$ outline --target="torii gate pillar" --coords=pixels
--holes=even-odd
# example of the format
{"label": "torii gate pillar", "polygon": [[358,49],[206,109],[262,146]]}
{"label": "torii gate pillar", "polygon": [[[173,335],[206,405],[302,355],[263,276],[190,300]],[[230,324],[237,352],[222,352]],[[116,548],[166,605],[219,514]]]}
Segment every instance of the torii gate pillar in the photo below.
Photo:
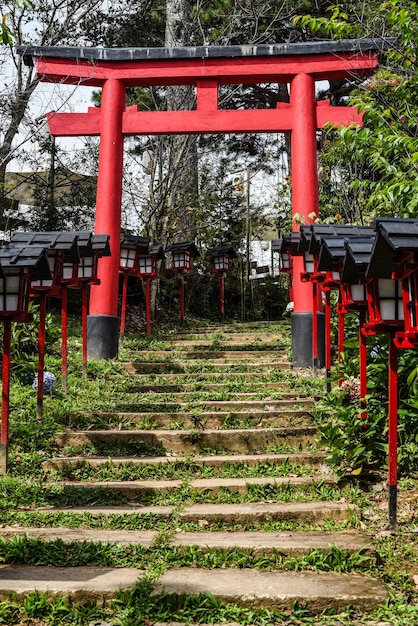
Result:
{"label": "torii gate pillar", "polygon": [[114,358],[118,353],[118,343],[120,322],[118,315],[118,293],[120,257],[121,209],[123,166],[123,148],[122,119],[125,106],[125,84],[118,79],[108,79],[104,84],[102,90],[102,110],[100,122],[100,145],[95,227],[95,233],[106,233],[110,235],[111,256],[103,257],[98,265],[98,276],[101,285],[91,285],[90,309],[87,321],[87,350],[89,358],[100,360]]}
{"label": "torii gate pillar", "polygon": [[[100,152],[95,233],[110,233],[111,257],[101,259],[99,267],[100,286],[92,287],[90,314],[88,320],[88,354],[97,360],[117,357],[119,332],[118,314],[118,292],[123,150],[123,137],[142,135],[266,133],[292,132],[292,211],[295,229],[301,222],[308,223],[318,215],[318,189],[316,143],[316,130],[328,124],[340,125],[361,124],[361,115],[352,107],[331,107],[328,102],[315,102],[315,81],[369,76],[375,71],[382,50],[392,45],[392,41],[360,39],[335,42],[331,41],[251,46],[206,46],[191,48],[142,48],[112,49],[28,46],[18,46],[17,50],[28,64],[36,64],[39,80],[47,82],[102,87],[102,108],[93,107],[86,113],[50,113],[48,117],[51,135],[57,136],[100,135]],[[301,261],[294,258],[294,313],[292,317],[293,365],[310,368],[312,362],[312,332],[314,319],[312,308],[312,285],[300,281]],[[219,107],[218,94],[220,86],[261,83],[291,83],[290,104],[279,102],[276,108],[238,110],[226,110]],[[142,111],[125,105],[125,87],[188,85],[196,89],[196,109],[177,111]]]}
{"label": "torii gate pillar", "polygon": [[[290,90],[290,101],[292,112],[291,152],[292,158],[291,176],[292,180],[292,231],[298,231],[301,223],[307,224],[313,223],[319,215],[318,197],[317,144],[316,134],[317,130],[315,82],[313,76],[305,73],[295,75],[291,83]],[[311,367],[313,362],[312,347],[312,332],[315,327],[318,333],[318,367],[322,367],[325,353],[324,313],[318,311],[312,312],[312,283],[302,283],[299,278],[304,269],[302,256],[293,257],[294,296],[294,310],[291,318],[292,338],[292,359],[294,367]],[[317,314],[317,325],[313,324],[313,314]]]}

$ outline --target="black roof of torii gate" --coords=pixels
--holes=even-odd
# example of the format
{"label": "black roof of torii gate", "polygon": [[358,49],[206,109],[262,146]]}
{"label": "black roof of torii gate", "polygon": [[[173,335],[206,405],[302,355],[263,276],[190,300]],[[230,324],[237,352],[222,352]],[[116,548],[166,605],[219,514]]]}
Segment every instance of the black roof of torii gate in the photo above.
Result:
{"label": "black roof of torii gate", "polygon": [[304,56],[318,54],[355,54],[373,51],[383,51],[393,46],[395,40],[391,38],[365,38],[361,39],[334,41],[319,41],[296,43],[283,43],[252,45],[177,47],[110,48],[86,47],[20,45],[16,47],[18,54],[23,55],[26,64],[33,65],[33,57],[88,60],[97,61],[109,61],[113,62],[122,61],[186,59],[233,58],[241,58],[271,56]]}

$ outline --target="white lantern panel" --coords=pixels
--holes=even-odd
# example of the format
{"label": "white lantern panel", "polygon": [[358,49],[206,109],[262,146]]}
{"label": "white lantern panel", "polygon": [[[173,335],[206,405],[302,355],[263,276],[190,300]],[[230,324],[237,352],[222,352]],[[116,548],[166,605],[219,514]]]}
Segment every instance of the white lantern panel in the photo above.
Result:
{"label": "white lantern panel", "polygon": [[304,257],[305,265],[305,271],[309,273],[313,273],[314,271],[314,264],[313,255],[311,254],[305,253]]}
{"label": "white lantern panel", "polygon": [[87,256],[89,257],[83,257],[80,261],[80,263],[78,267],[78,277],[81,278],[91,278],[93,275],[93,257]]}
{"label": "white lantern panel", "polygon": [[139,262],[139,269],[141,274],[151,274],[153,270],[152,256],[148,256],[146,257],[140,257]]}
{"label": "white lantern panel", "polygon": [[281,253],[281,265],[283,269],[290,269],[290,255],[287,253]]}
{"label": "white lantern panel", "polygon": [[352,284],[351,287],[351,294],[353,301],[358,302],[363,302],[367,301],[367,297],[366,286],[362,284]]}
{"label": "white lantern panel", "polygon": [[135,249],[121,248],[120,257],[120,266],[126,268],[130,269],[134,267],[136,257],[136,253],[137,251]]}
{"label": "white lantern panel", "polygon": [[333,270],[332,275],[333,280],[338,281],[340,280],[340,273],[336,271],[334,271]]}
{"label": "white lantern panel", "polygon": [[[25,305],[27,297],[27,285],[26,281],[22,281],[22,288],[24,289],[24,293],[19,294],[19,288],[21,287],[21,283],[19,275],[8,276],[4,279],[0,279],[0,295],[1,299],[0,304],[0,310],[10,312],[15,311],[19,311],[21,307]],[[20,297],[22,303],[20,305]]]}
{"label": "white lantern panel", "polygon": [[378,279],[378,284],[380,307],[380,312],[382,319],[386,321],[391,320],[404,320],[404,314],[402,298],[402,294],[401,281],[397,281],[389,279]]}
{"label": "white lantern panel", "polygon": [[226,255],[222,255],[214,257],[214,269],[219,270],[229,270],[229,257]]}
{"label": "white lantern panel", "polygon": [[73,276],[73,264],[65,263],[64,262],[63,268],[63,272],[62,277],[64,280],[68,280],[72,278]]}

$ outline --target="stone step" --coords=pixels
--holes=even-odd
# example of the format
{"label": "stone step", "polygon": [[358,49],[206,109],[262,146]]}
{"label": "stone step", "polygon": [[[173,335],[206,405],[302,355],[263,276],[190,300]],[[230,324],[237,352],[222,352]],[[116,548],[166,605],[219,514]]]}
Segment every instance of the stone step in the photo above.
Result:
{"label": "stone step", "polygon": [[[196,369],[198,364],[179,362],[156,362],[150,361],[148,362],[125,362],[120,364],[130,373],[178,373],[182,372],[199,373]],[[213,371],[222,370],[229,370],[233,372],[234,367],[244,372],[263,371],[265,372],[274,371],[274,369],[291,370],[291,363],[279,359],[279,356],[277,360],[267,360],[259,362],[232,363],[226,363],[222,360],[214,359],[210,362],[209,366],[214,368]],[[205,362],[201,366],[207,369],[208,365]]]}
{"label": "stone step", "polygon": [[266,360],[270,359],[283,358],[282,350],[277,349],[261,350],[241,350],[237,348],[233,351],[232,347],[227,347],[223,350],[211,350],[209,345],[206,350],[187,349],[187,347],[182,350],[181,349],[153,350],[141,351],[137,353],[141,360],[147,361],[152,360],[156,361],[157,357],[164,360],[204,359],[219,359],[225,361],[236,361],[252,359],[257,361],[262,359]]}
{"label": "stone step", "polygon": [[[125,370],[129,369],[130,373],[136,375],[135,378],[139,384],[146,384],[146,382],[150,382],[161,381],[162,385],[167,381],[178,384],[185,382],[194,384],[199,383],[207,382],[205,381],[227,384],[234,382],[240,383],[248,381],[252,383],[255,381],[259,384],[271,382],[271,372],[259,371],[251,372],[250,376],[248,372],[236,371],[227,372],[223,369],[220,371],[205,371],[201,372],[197,371],[189,372],[166,372],[161,375],[157,372],[153,373],[139,373],[130,363],[125,363]],[[285,388],[294,388],[298,383],[298,379],[295,375],[289,381],[279,382]]]}
{"label": "stone step", "polygon": [[[238,384],[243,391],[233,390],[234,384],[226,382],[222,383],[213,383],[201,381],[194,382],[181,382],[178,384],[143,383],[128,388],[124,393],[140,392],[144,393],[148,392],[176,394],[183,394],[197,392],[224,392],[239,393],[244,396],[248,393],[266,392],[273,391],[279,392],[283,398],[290,397],[295,397],[296,393],[300,398],[309,395],[302,392],[298,394],[296,392],[282,391],[288,389],[288,383],[280,382],[276,383],[258,382],[245,384],[241,382]],[[252,391],[245,391],[247,389]]]}
{"label": "stone step", "polygon": [[192,430],[104,430],[65,431],[56,434],[55,439],[58,446],[62,448],[68,446],[77,447],[94,441],[109,444],[122,444],[133,441],[159,446],[166,450],[176,453],[197,453],[202,449],[217,449],[238,452],[257,450],[277,445],[285,445],[291,449],[297,445],[304,446],[310,444],[317,431],[316,427],[309,426],[282,428],[241,429],[226,430],[212,429],[198,431]]}
{"label": "stone step", "polygon": [[383,585],[379,580],[354,573],[348,574],[341,574],[330,572],[261,571],[256,569],[221,569],[205,570],[193,568],[175,568],[167,570],[160,578],[154,593],[170,595],[209,593],[219,601],[243,607],[248,607],[253,610],[264,608],[283,611],[288,609],[295,603],[304,606],[315,614],[331,608],[337,611],[342,611],[348,606],[360,611],[372,612],[387,599],[388,595]]}
{"label": "stone step", "polygon": [[[182,521],[196,523],[203,522],[211,524],[222,522],[228,524],[256,524],[268,521],[275,522],[285,522],[294,521],[300,524],[320,524],[327,520],[332,520],[336,522],[346,522],[353,513],[358,513],[357,507],[343,502],[313,501],[311,502],[289,502],[285,503],[269,502],[258,502],[231,504],[225,503],[220,504],[204,503],[186,506],[179,516]],[[32,509],[29,513],[60,514],[68,512],[72,515],[86,515],[93,517],[112,516],[154,516],[158,519],[169,519],[176,511],[175,506],[163,506],[159,505],[147,506],[133,504],[128,506],[122,506],[58,507],[49,506]]]}
{"label": "stone step", "polygon": [[[315,477],[257,477],[221,479],[223,478],[196,479],[187,483],[187,489],[199,492],[217,494],[221,491],[227,491],[245,495],[249,487],[258,486],[263,487],[269,485],[275,487],[281,486],[294,487],[309,487],[321,484],[337,486],[336,481],[328,476],[319,475]],[[54,484],[75,489],[104,489],[118,492],[131,501],[141,495],[148,493],[166,493],[185,488],[185,481],[173,479],[173,480],[104,481],[93,481],[89,482],[77,481],[59,481]]]}
{"label": "stone step", "polygon": [[[292,411],[302,410],[294,407],[311,408],[314,404],[314,400],[311,398],[300,399],[294,398],[284,400],[278,399],[234,400],[219,400],[203,399],[197,400],[192,398],[189,402],[176,402],[167,397],[160,401],[153,395],[137,399],[121,400],[117,408],[127,407],[126,412],[133,413],[132,409],[127,408],[133,406],[138,407],[138,412],[145,412],[160,413],[164,412],[177,413],[189,412],[197,409],[204,412],[222,411],[228,414],[232,411],[252,413],[267,412],[267,413],[275,411],[286,413],[285,409],[292,407]],[[116,412],[125,412],[125,410]]]}
{"label": "stone step", "polygon": [[[203,550],[236,548],[252,550],[256,554],[262,553],[268,554],[274,551],[279,551],[283,557],[300,557],[314,550],[325,552],[334,547],[349,553],[359,552],[371,554],[375,551],[373,545],[356,531],[297,531],[287,532],[239,531],[230,532],[218,531],[210,532],[177,532],[165,543],[165,547],[186,547],[197,546]],[[161,535],[158,531],[109,530],[80,528],[73,529],[64,527],[56,528],[21,527],[14,526],[2,528],[2,538],[7,539],[17,537],[37,538],[43,541],[54,541],[58,539],[66,543],[94,542],[123,544],[128,545],[138,545],[148,548],[152,547]]]}
{"label": "stone step", "polygon": [[[319,613],[330,608],[341,612],[348,605],[359,611],[373,611],[389,597],[382,583],[376,579],[354,574],[338,574],[327,572],[298,572],[266,571],[243,569],[220,569],[206,570],[194,568],[172,568],[163,573],[155,587],[153,596],[209,593],[219,601],[253,609],[268,608],[272,610],[286,610],[294,603],[305,605],[312,613]],[[66,596],[80,602],[93,601],[102,602],[115,596],[119,591],[133,588],[145,572],[135,568],[73,567],[0,565],[0,598],[5,601],[12,594],[20,601],[35,590],[40,594],[47,593],[51,596]]]}
{"label": "stone step", "polygon": [[73,567],[35,566],[0,564],[0,600],[10,600],[11,594],[22,602],[27,595],[36,591],[41,594],[45,593],[51,596],[69,596],[75,601],[81,602],[92,601],[100,603],[114,597],[116,593],[133,588],[143,574],[141,570],[133,568],[89,567]]}
{"label": "stone step", "polygon": [[144,402],[152,400],[157,403],[170,402],[174,402],[186,404],[201,402],[219,402],[224,401],[230,402],[242,400],[243,402],[252,401],[264,402],[263,401],[295,403],[307,405],[314,402],[314,398],[306,393],[299,394],[277,390],[266,389],[257,391],[247,392],[228,390],[225,386],[218,392],[215,390],[203,389],[176,391],[169,391],[165,385],[155,385],[155,389],[148,389],[144,386],[143,390],[135,389],[130,389],[128,397],[125,389],[123,393],[113,393],[116,400],[119,396],[122,400],[128,398],[126,402],[131,402],[135,400],[134,394],[136,393],[139,399]]}
{"label": "stone step", "polygon": [[[276,427],[286,427],[290,422],[295,426],[308,426],[312,422],[309,413],[303,409],[298,410],[292,409],[287,410],[283,409],[278,411],[274,410],[268,411],[243,411],[229,412],[223,411],[209,412],[205,411],[187,412],[131,412],[126,410],[118,412],[106,412],[96,411],[85,415],[91,419],[91,423],[98,419],[108,421],[109,426],[131,422],[149,428],[151,419],[153,426],[168,429],[178,429],[178,425],[186,429],[209,429],[224,430],[232,426],[241,427],[249,427],[244,422],[249,420],[256,421],[257,428]],[[78,419],[75,415],[71,422],[76,425]]]}
{"label": "stone step", "polygon": [[191,457],[173,456],[151,457],[108,457],[80,456],[58,457],[46,460],[42,464],[43,470],[56,470],[64,468],[71,464],[83,464],[92,467],[99,467],[110,462],[115,466],[119,466],[128,463],[135,466],[157,466],[171,464],[176,464],[185,466],[216,467],[231,466],[244,464],[248,467],[253,467],[263,464],[270,464],[279,465],[284,463],[296,466],[303,465],[318,469],[324,464],[325,453],[314,453],[306,454],[300,453],[298,454],[277,454],[235,455],[197,456]]}

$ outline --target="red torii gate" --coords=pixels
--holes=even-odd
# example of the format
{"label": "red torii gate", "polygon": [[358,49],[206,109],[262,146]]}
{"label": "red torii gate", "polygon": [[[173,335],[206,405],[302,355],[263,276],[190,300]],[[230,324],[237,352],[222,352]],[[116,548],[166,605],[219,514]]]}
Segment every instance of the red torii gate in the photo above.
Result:
{"label": "red torii gate", "polygon": [[[330,107],[327,101],[316,102],[315,82],[331,79],[344,79],[371,75],[377,67],[380,53],[389,43],[382,40],[354,40],[247,46],[172,48],[98,48],[19,46],[17,50],[28,64],[34,63],[40,80],[46,82],[102,87],[101,108],[89,108],[87,113],[49,113],[48,120],[51,134],[55,136],[100,135],[100,143],[95,232],[110,234],[111,256],[101,259],[99,271],[100,285],[92,287],[88,331],[88,351],[91,358],[104,359],[118,356],[118,286],[123,154],[123,136],[162,134],[213,134],[291,131],[292,161],[292,214],[300,216],[308,224],[318,212],[317,146],[316,131],[328,123],[339,125],[361,124],[361,117],[353,107]],[[257,84],[261,83],[290,83],[290,103],[278,103],[276,109],[225,110],[218,107],[218,86],[225,84]],[[294,313],[292,317],[293,361],[296,366],[310,366],[312,362],[311,346],[312,320],[312,287],[310,283],[301,283],[302,259],[294,258]],[[125,87],[191,85],[196,87],[196,108],[192,110],[170,111],[141,111],[125,104]]]}

